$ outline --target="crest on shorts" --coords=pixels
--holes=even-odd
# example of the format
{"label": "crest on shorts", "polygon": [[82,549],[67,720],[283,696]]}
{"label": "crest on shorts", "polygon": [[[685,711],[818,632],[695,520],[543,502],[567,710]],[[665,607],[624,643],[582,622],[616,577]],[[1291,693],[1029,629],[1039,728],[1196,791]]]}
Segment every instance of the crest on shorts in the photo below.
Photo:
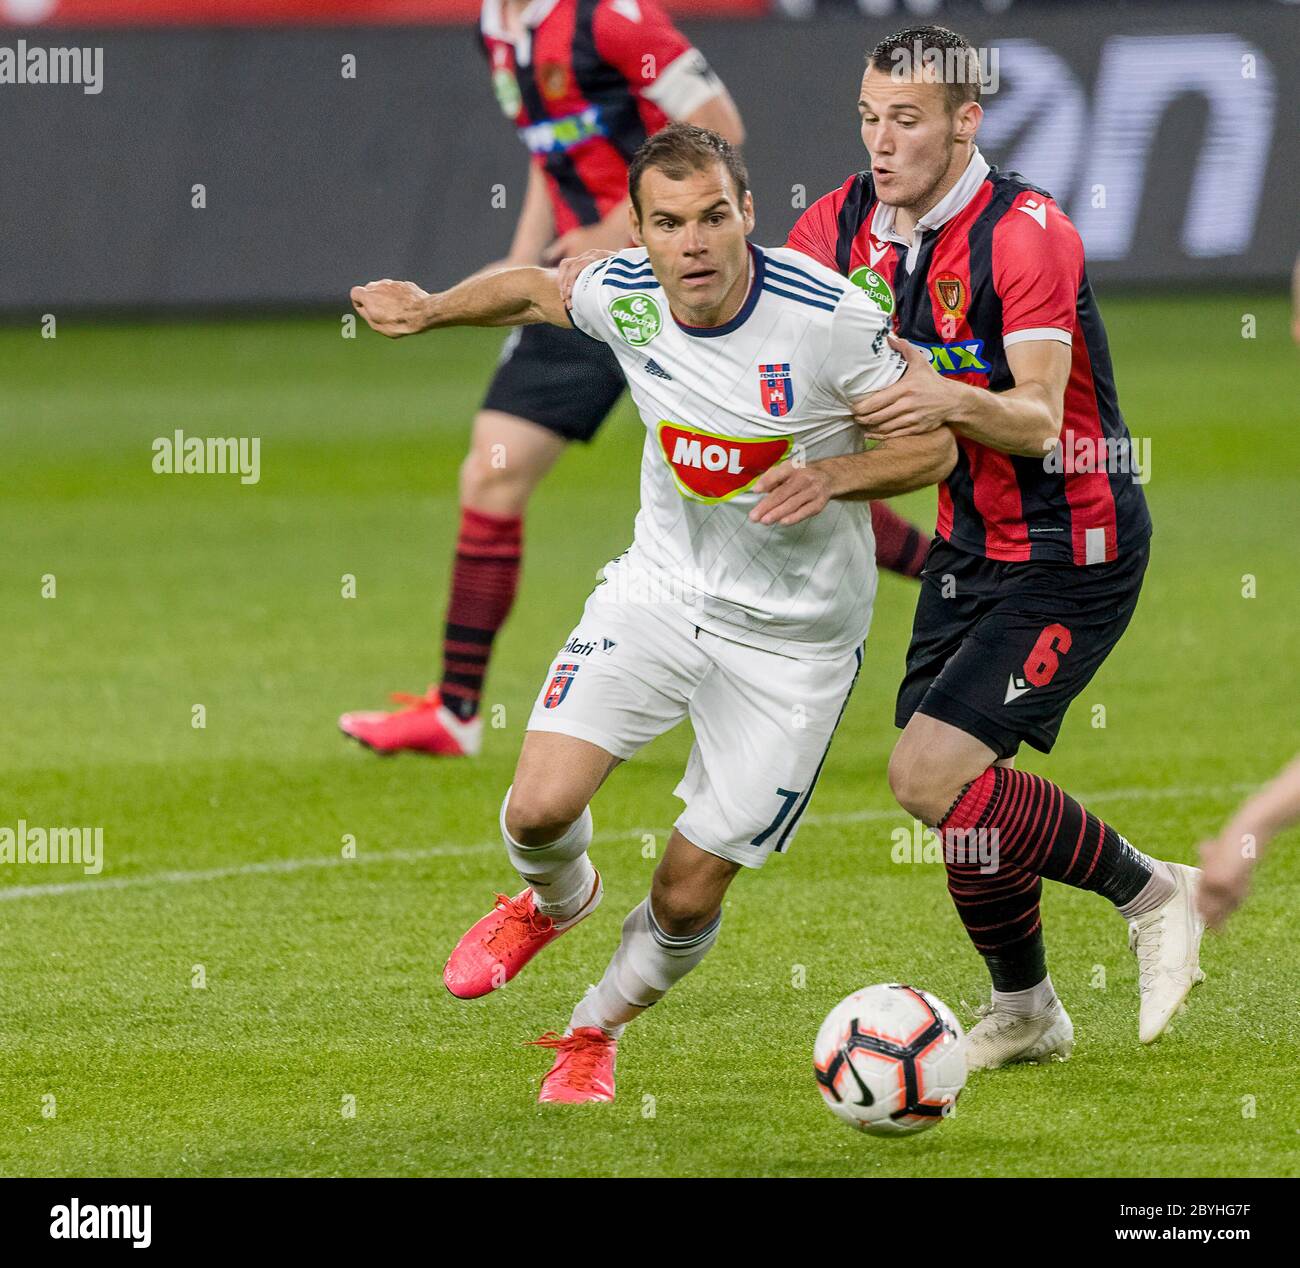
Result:
{"label": "crest on shorts", "polygon": [[555,673],[546,691],[543,702],[545,708],[550,709],[558,707],[568,694],[571,684],[581,667],[580,663],[560,663],[555,666]]}
{"label": "crest on shorts", "polygon": [[794,403],[794,396],[789,363],[759,364],[760,391],[764,410],[773,417],[782,417],[788,414]]}
{"label": "crest on shorts", "polygon": [[957,318],[964,317],[966,305],[966,286],[962,279],[952,273],[944,273],[937,276],[933,282],[934,292],[946,315]]}

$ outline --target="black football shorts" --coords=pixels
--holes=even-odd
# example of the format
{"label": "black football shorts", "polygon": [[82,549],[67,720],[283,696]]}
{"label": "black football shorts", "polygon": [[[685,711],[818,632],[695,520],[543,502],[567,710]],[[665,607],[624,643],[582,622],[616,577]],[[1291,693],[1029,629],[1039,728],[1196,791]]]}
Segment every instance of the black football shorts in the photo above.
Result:
{"label": "black football shorts", "polygon": [[532,422],[568,440],[591,441],[627,385],[617,359],[608,345],[577,330],[541,324],[517,328],[509,335],[482,407],[515,415]]}
{"label": "black football shorts", "polygon": [[1069,705],[1091,680],[1126,629],[1135,611],[1150,553],[1146,541],[1114,562],[1086,566],[1052,563],[1008,563],[984,559],[936,538],[927,556],[903,681],[898,692],[895,723],[901,729],[916,711],[964,730],[1005,758],[1014,755],[1022,741],[1045,753],[1051,750]]}

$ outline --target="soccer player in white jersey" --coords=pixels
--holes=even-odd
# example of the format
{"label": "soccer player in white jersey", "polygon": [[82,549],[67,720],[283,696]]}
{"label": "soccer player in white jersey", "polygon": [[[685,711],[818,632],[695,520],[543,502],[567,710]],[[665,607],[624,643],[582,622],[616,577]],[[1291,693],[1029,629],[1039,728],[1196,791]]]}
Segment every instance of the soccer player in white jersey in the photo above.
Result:
{"label": "soccer player in white jersey", "polygon": [[628,171],[635,248],[596,262],[581,272],[567,309],[554,271],[524,267],[473,278],[440,295],[388,279],[352,290],[356,310],[379,332],[395,337],[441,326],[569,323],[615,350],[647,430],[641,470],[641,504],[630,549],[608,566],[539,692],[499,821],[509,859],[527,887],[514,898],[505,896],[459,940],[443,973],[458,998],[481,997],[513,978],[536,953],[597,908],[603,886],[587,854],[593,831],[589,803],[613,768],[689,716],[696,740],[676,795],[684,802],[648,895],[624,920],[621,941],[599,983],[577,1004],[565,1033],[536,1041],[557,1053],[539,1100],[570,1103],[613,1100],[616,1043],[626,1025],[699,963],[717,938],[724,892],[741,867],[758,867],[792,842],[861,664],[876,582],[868,501],[932,484],[952,470],[956,445],[946,428],[865,450],[852,403],[900,378],[905,364],[889,343],[886,314],[868,294],[794,250],[752,247],[753,206],[743,161],[721,136],[675,123],[645,142]]}

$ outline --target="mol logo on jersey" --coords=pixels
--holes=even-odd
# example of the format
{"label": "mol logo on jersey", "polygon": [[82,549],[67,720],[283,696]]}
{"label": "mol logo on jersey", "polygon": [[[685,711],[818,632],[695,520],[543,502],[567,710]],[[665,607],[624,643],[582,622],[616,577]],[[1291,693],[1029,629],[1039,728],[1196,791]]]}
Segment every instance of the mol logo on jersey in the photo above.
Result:
{"label": "mol logo on jersey", "polygon": [[944,344],[918,344],[926,353],[934,369],[941,374],[989,374],[992,367],[983,357],[984,340],[976,340]]}
{"label": "mol logo on jersey", "polygon": [[715,435],[661,420],[657,433],[661,449],[682,493],[695,500],[711,502],[724,501],[744,491],[767,470],[785,457],[792,440],[790,436],[762,439],[750,439]]}

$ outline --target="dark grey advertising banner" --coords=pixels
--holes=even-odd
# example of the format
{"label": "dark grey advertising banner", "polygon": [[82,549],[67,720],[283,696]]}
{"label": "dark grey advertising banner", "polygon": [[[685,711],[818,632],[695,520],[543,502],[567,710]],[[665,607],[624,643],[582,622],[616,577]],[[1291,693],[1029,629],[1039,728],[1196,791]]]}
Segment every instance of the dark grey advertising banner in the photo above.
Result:
{"label": "dark grey advertising banner", "polygon": [[[0,31],[0,311],[13,315],[51,311],[344,304],[352,281],[405,275],[437,288],[505,253],[524,189],[528,155],[498,105],[472,31],[462,28],[405,29],[86,31],[48,28]],[[1094,279],[1108,284],[1277,282],[1288,276],[1299,245],[1300,140],[1295,103],[1300,69],[1300,14],[1293,6],[1161,4],[1017,11],[962,22],[964,32],[979,46],[989,89],[979,141],[986,156],[1052,192],[1083,233]],[[854,109],[866,51],[892,23],[845,16],[800,22],[688,23],[684,27],[727,83],[745,116],[761,243],[779,243],[805,206],[867,164]],[[32,82],[33,48],[45,49],[46,82]]]}

